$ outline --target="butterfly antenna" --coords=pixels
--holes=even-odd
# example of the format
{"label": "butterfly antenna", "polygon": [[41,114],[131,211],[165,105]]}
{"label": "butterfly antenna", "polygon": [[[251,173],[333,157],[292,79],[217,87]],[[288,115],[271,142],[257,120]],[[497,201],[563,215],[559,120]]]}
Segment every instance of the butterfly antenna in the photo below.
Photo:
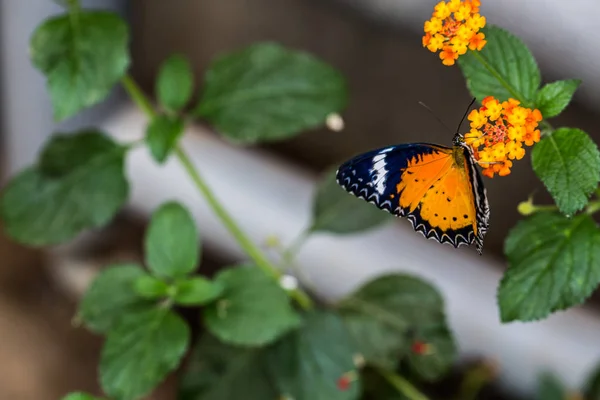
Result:
{"label": "butterfly antenna", "polygon": [[456,130],[456,134],[459,134],[460,129],[472,106],[475,103],[476,99],[477,98],[473,98],[465,112]]}
{"label": "butterfly antenna", "polygon": [[436,120],[450,132],[452,132],[452,129],[447,126],[433,111],[431,108],[424,103],[420,101],[417,103],[422,106],[431,113]]}

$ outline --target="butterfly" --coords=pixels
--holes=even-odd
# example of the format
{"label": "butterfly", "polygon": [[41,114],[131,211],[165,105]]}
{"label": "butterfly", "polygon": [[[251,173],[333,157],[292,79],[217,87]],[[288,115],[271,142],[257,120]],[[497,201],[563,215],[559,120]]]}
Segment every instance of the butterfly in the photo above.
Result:
{"label": "butterfly", "polygon": [[469,245],[475,243],[478,254],[482,254],[484,238],[488,229],[490,212],[486,193],[481,176],[476,168],[477,163],[471,147],[465,143],[463,135],[457,132],[454,137],[452,147],[448,147],[429,143],[412,143],[389,146],[371,151],[357,156],[342,164],[336,172],[336,178],[339,185],[352,194],[373,204],[379,208],[400,217],[405,217],[411,222],[414,229],[428,238],[457,247],[464,244]]}

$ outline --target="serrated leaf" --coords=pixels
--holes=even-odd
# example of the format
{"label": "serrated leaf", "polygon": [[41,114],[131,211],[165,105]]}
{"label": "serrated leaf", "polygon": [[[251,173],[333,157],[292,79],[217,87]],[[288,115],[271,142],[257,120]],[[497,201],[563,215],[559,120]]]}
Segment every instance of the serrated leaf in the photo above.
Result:
{"label": "serrated leaf", "polygon": [[567,107],[571,100],[574,93],[581,84],[581,80],[577,79],[568,79],[554,82],[547,84],[540,89],[537,94],[535,104],[536,108],[540,110],[544,118],[550,118],[558,115]]}
{"label": "serrated leaf", "polygon": [[339,234],[349,234],[371,229],[387,222],[391,222],[395,218],[390,214],[377,208],[371,204],[367,203],[362,200],[352,196],[337,184],[334,169],[330,169],[324,175],[324,177],[318,187],[313,202],[313,206],[311,230],[315,232],[329,232]]}
{"label": "serrated leaf", "polygon": [[124,174],[124,157],[126,149],[97,132],[83,132],[73,135],[55,135],[46,146],[42,154],[42,163],[40,167],[29,167],[14,177],[3,190],[0,202],[0,211],[5,228],[9,235],[20,242],[35,246],[41,246],[61,243],[73,238],[85,229],[101,227],[110,221],[127,199],[129,186]]}
{"label": "serrated leaf", "polygon": [[480,101],[487,96],[493,96],[501,101],[513,98],[529,103],[533,103],[538,88],[541,82],[540,72],[535,59],[525,44],[517,37],[505,30],[495,26],[488,26],[481,31],[486,35],[487,45],[479,52],[470,51],[458,58],[459,64],[467,81],[467,85],[472,95]]}
{"label": "serrated leaf", "polygon": [[209,331],[226,343],[237,345],[254,346],[261,346],[274,341],[289,331],[298,327],[301,321],[299,316],[293,308],[286,292],[280,287],[278,283],[254,266],[250,265],[246,265],[233,268],[229,268],[222,271],[215,277],[215,282],[222,284],[224,288],[219,300],[204,309],[204,321]]}
{"label": "serrated leaf", "polygon": [[187,58],[180,54],[176,54],[171,56],[162,63],[156,83],[156,90],[160,104],[166,108],[173,111],[177,111],[183,108],[190,99],[194,85],[192,68]]}
{"label": "serrated leaf", "polygon": [[340,111],[345,107],[347,100],[346,84],[341,74],[329,65],[306,53],[289,49],[273,43],[259,43],[238,51],[233,52],[220,57],[211,64],[205,78],[205,86],[201,101],[195,111],[196,115],[207,119],[221,134],[234,141],[244,143],[278,140],[291,137],[303,131],[322,125],[329,114]]}
{"label": "serrated leaf", "polygon": [[200,254],[200,241],[195,222],[187,209],[177,202],[166,202],[153,214],[145,238],[145,247],[146,259],[149,269],[158,276],[173,278],[183,277],[192,272],[198,266]]}
{"label": "serrated leaf", "polygon": [[217,299],[224,292],[224,286],[219,282],[213,282],[201,277],[193,277],[177,283],[175,287],[175,293],[173,300],[178,304],[188,306],[198,306],[207,304]]}
{"label": "serrated leaf", "polygon": [[146,141],[153,157],[158,163],[163,163],[177,144],[184,131],[184,124],[182,119],[178,117],[174,117],[163,115],[157,115],[150,123],[146,131]]}
{"label": "serrated leaf", "polygon": [[189,345],[190,335],[189,327],[179,316],[164,308],[154,308],[143,312],[130,313],[124,318],[109,332],[102,352],[99,370],[101,384],[104,392],[112,398],[120,400],[135,400],[147,394],[166,378],[167,374],[175,369],[179,364]]}
{"label": "serrated leaf", "polygon": [[46,75],[56,120],[62,120],[71,116],[83,109],[100,102],[107,96],[114,85],[123,77],[130,63],[128,48],[128,33],[127,24],[116,14],[100,11],[93,12],[77,12],[71,15],[64,15],[47,20],[34,31],[30,44],[30,55],[33,65]]}
{"label": "serrated leaf", "polygon": [[597,147],[588,134],[581,130],[574,128],[559,128],[550,135],[546,135],[534,148],[532,152],[532,165],[535,172],[553,197],[560,210],[567,215],[571,215],[582,208],[587,204],[589,197],[597,187],[600,180],[600,154]]}
{"label": "serrated leaf", "polygon": [[76,392],[78,393],[71,393],[66,396],[61,399],[63,400],[102,400],[101,398],[93,396],[92,395],[80,392]]}
{"label": "serrated leaf", "polygon": [[133,287],[135,292],[139,297],[147,299],[157,299],[168,296],[169,287],[166,282],[158,278],[145,274],[135,279]]}
{"label": "serrated leaf", "polygon": [[564,400],[568,397],[565,389],[560,381],[557,377],[552,374],[548,373],[544,373],[540,375],[538,382],[538,388],[536,396],[536,400]]}
{"label": "serrated leaf", "polygon": [[[446,324],[443,301],[436,289],[423,280],[405,274],[390,274],[375,278],[341,301],[338,308],[363,357],[370,364],[393,370],[401,359],[406,359],[409,365],[422,379],[433,380],[447,371],[453,363],[457,352],[453,338]],[[425,344],[433,351],[422,354],[413,354],[411,347],[416,340]]]}
{"label": "serrated leaf", "polygon": [[270,375],[274,380],[282,395],[297,400],[345,400],[358,399],[361,392],[361,383],[359,377],[349,382],[349,386],[344,391],[338,387],[339,379],[349,373],[355,372],[354,357],[357,353],[354,343],[349,335],[343,322],[339,316],[331,312],[321,311],[314,311],[307,315],[301,328],[290,333],[272,346],[268,348],[266,356]]}
{"label": "serrated leaf", "polygon": [[521,221],[510,232],[505,243],[505,252],[509,265],[499,286],[498,299],[502,322],[508,322],[516,320],[529,321],[547,317],[550,313],[583,303],[600,282],[600,232],[594,221],[589,215],[585,214],[569,219],[557,213],[543,212]]}
{"label": "serrated leaf", "polygon": [[130,313],[151,307],[151,303],[139,297],[134,290],[134,285],[137,279],[145,276],[143,269],[135,264],[115,264],[102,270],[92,282],[86,291],[79,305],[78,315],[90,330],[99,333],[104,333],[111,329],[120,318]]}
{"label": "serrated leaf", "polygon": [[278,399],[278,394],[267,374],[264,358],[264,349],[258,348],[249,349],[230,346],[218,341],[214,336],[204,335],[192,353],[191,359],[183,377],[178,400],[196,400],[261,399]]}

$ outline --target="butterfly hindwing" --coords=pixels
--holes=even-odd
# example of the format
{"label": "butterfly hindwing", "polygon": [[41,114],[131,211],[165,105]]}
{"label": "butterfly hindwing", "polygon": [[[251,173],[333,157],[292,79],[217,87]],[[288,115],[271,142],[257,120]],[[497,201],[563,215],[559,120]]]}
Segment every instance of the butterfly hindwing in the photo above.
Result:
{"label": "butterfly hindwing", "polygon": [[479,252],[486,231],[489,210],[481,179],[471,160],[471,156],[468,149],[460,147],[452,148],[424,143],[412,143],[379,149],[359,156],[343,164],[339,169],[337,175],[338,183],[349,192],[374,204],[378,207],[399,216],[408,217],[414,228],[428,238],[433,238],[439,242],[451,244],[455,247],[476,242]]}

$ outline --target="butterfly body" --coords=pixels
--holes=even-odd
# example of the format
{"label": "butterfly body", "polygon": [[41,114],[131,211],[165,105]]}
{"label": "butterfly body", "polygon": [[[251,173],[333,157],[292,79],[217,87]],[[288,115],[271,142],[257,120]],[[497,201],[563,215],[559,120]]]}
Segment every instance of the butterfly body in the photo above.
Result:
{"label": "butterfly body", "polygon": [[428,143],[413,143],[391,146],[371,151],[358,156],[344,163],[337,171],[337,181],[348,192],[400,217],[405,217],[411,221],[414,229],[428,238],[456,246],[475,243],[478,253],[482,252],[483,240],[488,228],[489,210],[485,189],[480,175],[475,166],[474,158],[470,147],[463,143],[461,136],[456,135],[452,148]]}

